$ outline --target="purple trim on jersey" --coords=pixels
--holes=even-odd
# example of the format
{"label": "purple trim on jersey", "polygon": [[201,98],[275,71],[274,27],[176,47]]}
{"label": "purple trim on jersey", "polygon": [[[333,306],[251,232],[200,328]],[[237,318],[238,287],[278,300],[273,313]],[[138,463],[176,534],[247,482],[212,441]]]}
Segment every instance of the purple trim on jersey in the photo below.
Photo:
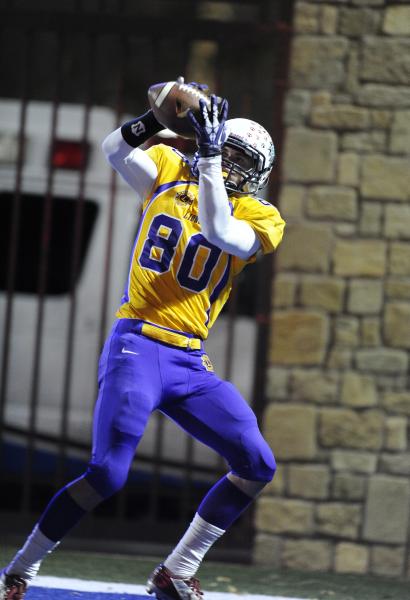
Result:
{"label": "purple trim on jersey", "polygon": [[149,207],[156,198],[163,192],[169,189],[178,185],[185,184],[191,184],[198,185],[198,182],[181,180],[177,180],[160,185],[154,192],[147,206],[141,215],[133,247],[130,258],[129,269],[127,280],[123,295],[121,299],[121,305],[129,301],[129,287],[132,267],[132,263],[135,250],[142,224]]}
{"label": "purple trim on jersey", "polygon": [[210,312],[212,305],[217,299],[226,285],[228,280],[231,266],[232,255],[228,255],[227,265],[223,274],[221,278],[215,287],[210,297],[210,302],[211,306],[206,311],[207,316],[205,324],[207,326],[209,322]]}
{"label": "purple trim on jersey", "polygon": [[150,204],[158,195],[167,190],[178,185],[184,184],[188,185],[192,184],[195,185],[199,185],[197,181],[176,180],[176,181],[169,182],[161,185],[155,190],[151,199]]}

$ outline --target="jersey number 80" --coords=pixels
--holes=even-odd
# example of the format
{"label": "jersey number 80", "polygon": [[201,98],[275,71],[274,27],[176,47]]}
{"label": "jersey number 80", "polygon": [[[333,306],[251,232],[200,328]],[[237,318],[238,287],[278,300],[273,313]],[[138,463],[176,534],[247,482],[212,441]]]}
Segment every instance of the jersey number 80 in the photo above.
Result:
{"label": "jersey number 80", "polygon": [[[183,230],[183,226],[180,220],[164,213],[155,216],[149,228],[148,233],[139,258],[139,264],[144,268],[161,274],[170,270],[171,263],[176,251]],[[193,292],[202,292],[208,285],[213,271],[223,250],[207,241],[201,233],[196,233],[191,236],[182,252],[182,256],[176,277],[181,286]],[[192,276],[192,272],[201,247],[210,250],[201,270],[199,277]],[[155,250],[159,251],[158,257],[154,256]]]}

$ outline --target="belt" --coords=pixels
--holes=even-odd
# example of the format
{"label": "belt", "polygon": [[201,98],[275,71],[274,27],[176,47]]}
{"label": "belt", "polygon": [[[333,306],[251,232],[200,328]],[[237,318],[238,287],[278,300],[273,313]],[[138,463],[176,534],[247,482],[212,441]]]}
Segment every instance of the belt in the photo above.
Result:
{"label": "belt", "polygon": [[187,336],[181,333],[170,331],[144,322],[140,322],[140,333],[145,336],[155,339],[174,346],[196,350],[202,349],[202,339]]}

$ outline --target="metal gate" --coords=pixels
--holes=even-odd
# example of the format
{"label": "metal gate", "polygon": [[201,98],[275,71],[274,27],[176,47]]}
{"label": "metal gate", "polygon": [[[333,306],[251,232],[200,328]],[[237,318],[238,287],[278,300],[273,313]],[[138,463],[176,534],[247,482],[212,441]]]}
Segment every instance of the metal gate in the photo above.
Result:
{"label": "metal gate", "polygon": [[[1,5],[0,138],[0,183],[2,263],[0,269],[0,332],[1,336],[0,431],[1,466],[0,527],[5,534],[25,534],[48,500],[60,486],[83,472],[88,458],[98,356],[120,298],[136,223],[131,193],[105,165],[99,148],[103,138],[129,115],[139,115],[147,109],[146,89],[153,83],[185,75],[186,80],[207,81],[216,92],[230,99],[230,115],[254,118],[271,130],[280,156],[282,102],[286,76],[292,2],[285,0],[244,0],[232,2],[180,0],[98,0],[2,1]],[[155,414],[139,447],[126,489],[104,503],[75,530],[76,540],[98,540],[98,548],[114,549],[116,541],[131,542],[135,550],[143,543],[169,544],[182,532],[208,487],[226,470],[222,460]],[[210,336],[207,349],[220,375],[233,381],[260,416],[262,408],[272,269],[269,257],[244,270],[228,305]],[[246,558],[252,534],[251,512],[246,513],[219,547],[219,553],[230,550],[229,557]],[[277,168],[270,188],[271,197],[275,203],[280,172]],[[194,151],[186,141],[183,151]]]}

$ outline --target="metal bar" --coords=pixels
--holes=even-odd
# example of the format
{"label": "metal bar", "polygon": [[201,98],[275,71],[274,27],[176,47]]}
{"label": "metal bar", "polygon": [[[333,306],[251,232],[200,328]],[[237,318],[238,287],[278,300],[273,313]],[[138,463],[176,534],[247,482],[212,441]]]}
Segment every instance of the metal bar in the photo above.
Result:
{"label": "metal bar", "polygon": [[[60,424],[60,441],[58,466],[56,474],[56,486],[60,487],[63,482],[64,463],[67,447],[66,443],[71,395],[74,342],[77,311],[76,279],[80,258],[83,236],[85,176],[86,166],[84,162],[79,175],[79,183],[74,226],[74,246],[70,269],[70,305],[68,319],[68,333],[66,343],[66,359],[63,389],[62,410]],[[88,133],[90,121],[91,99],[93,87],[93,78],[95,59],[95,40],[94,35],[89,42],[89,46],[87,54],[87,84],[82,131],[82,137],[81,141],[83,149],[86,150]]]}
{"label": "metal bar", "polygon": [[[24,19],[20,11],[2,10],[0,14],[0,20],[9,27],[20,29],[30,27],[39,31],[59,29],[63,32],[85,32],[97,34],[112,33],[123,35],[135,34],[135,20],[132,15],[107,13],[105,12],[83,13],[80,21],[77,14],[69,12],[24,12]],[[179,11],[177,17],[152,17],[142,16],[138,17],[138,27],[140,31],[145,33],[154,32],[158,37],[165,36],[174,28],[179,31],[188,31],[195,26],[195,34],[197,39],[209,39],[226,40],[226,36],[243,37],[248,41],[255,41],[270,37],[275,34],[276,27],[274,22],[242,22],[236,21],[226,22],[204,19],[196,19],[192,17],[190,11]]]}
{"label": "metal bar", "polygon": [[[284,102],[287,85],[290,58],[293,11],[294,2],[288,2],[284,0],[281,4],[283,20],[277,22],[276,28],[275,45],[276,59],[275,88],[273,96],[272,115],[274,137],[278,157],[274,175],[271,179],[269,190],[276,203],[278,198],[281,179],[282,151],[284,138],[283,115]],[[262,417],[266,402],[265,394],[266,384],[267,360],[269,352],[269,337],[274,334],[271,327],[272,282],[275,275],[275,255],[264,257],[261,262],[260,280],[262,284],[260,293],[258,293],[258,302],[256,319],[258,327],[253,388],[253,407],[258,418]]]}
{"label": "metal bar", "polygon": [[[107,314],[109,287],[111,271],[112,255],[115,209],[117,182],[116,172],[112,169],[110,178],[109,199],[106,252],[104,259],[104,276],[101,296],[102,300],[99,327],[99,348],[100,350],[103,346],[106,335]],[[125,80],[125,65],[127,54],[127,41],[122,41],[120,37],[121,43],[121,48],[119,77],[116,101],[116,126],[119,126],[121,115],[123,111],[124,84]]]}
{"label": "metal bar", "polygon": [[25,134],[27,115],[29,61],[32,49],[32,35],[28,34],[25,40],[24,59],[21,71],[22,75],[22,92],[20,108],[18,142],[18,150],[15,175],[15,188],[10,237],[10,250],[8,260],[6,303],[4,317],[4,332],[2,354],[0,398],[0,449],[3,431],[8,388],[8,375],[10,355],[11,333],[13,321],[13,307],[20,229],[21,195],[23,164],[25,144]]}
{"label": "metal bar", "polygon": [[[54,168],[50,162],[47,178],[40,253],[38,284],[38,295],[37,318],[33,353],[34,359],[33,363],[29,413],[29,426],[27,440],[27,452],[23,478],[22,507],[23,512],[29,512],[31,493],[31,477],[36,437],[36,428],[42,347],[42,338],[44,315],[44,304],[46,291],[48,268],[48,257],[50,240],[53,198]],[[53,104],[51,120],[51,141],[53,144],[56,136],[61,78],[61,65],[64,48],[64,37],[57,34],[56,72]]]}

